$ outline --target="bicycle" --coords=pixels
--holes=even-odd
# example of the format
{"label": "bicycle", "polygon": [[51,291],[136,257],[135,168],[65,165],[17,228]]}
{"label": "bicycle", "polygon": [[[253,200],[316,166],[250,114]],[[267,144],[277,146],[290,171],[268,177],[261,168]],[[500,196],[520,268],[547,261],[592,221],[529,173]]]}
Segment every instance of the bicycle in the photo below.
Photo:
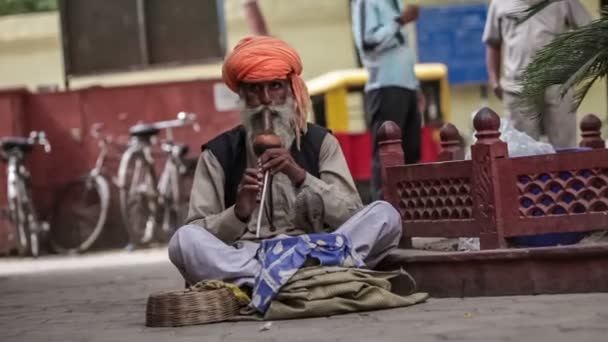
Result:
{"label": "bicycle", "polygon": [[47,222],[41,221],[40,222],[32,201],[31,190],[31,174],[23,162],[25,155],[32,151],[33,147],[37,144],[42,145],[46,153],[51,152],[51,146],[46,137],[45,132],[32,131],[28,137],[6,137],[0,140],[0,159],[7,163],[7,182],[8,216],[11,223],[14,227],[16,231],[18,244],[17,248],[19,256],[24,256],[29,255],[34,257],[38,257],[40,253],[40,240],[44,240],[44,234],[48,232],[49,226]]}
{"label": "bicycle", "polygon": [[[180,190],[181,178],[188,170],[185,158],[188,152],[188,145],[173,142],[172,129],[189,125],[193,126],[194,131],[199,131],[196,115],[191,113],[179,112],[176,120],[161,121],[148,124],[141,123],[131,127],[129,131],[131,137],[128,148],[121,157],[118,172],[118,182],[122,219],[129,235],[130,245],[147,245],[155,239],[167,243],[177,227],[185,220],[186,208],[180,201],[181,192]],[[167,130],[167,139],[161,143],[161,150],[166,154],[167,158],[158,181],[155,169],[155,161],[152,154],[152,144],[162,130]]]}
{"label": "bicycle", "polygon": [[100,135],[104,124],[96,123],[91,128],[90,135],[97,141],[100,151],[93,169],[83,176],[76,180],[67,184],[59,193],[58,197],[56,198],[49,238],[51,246],[57,253],[68,254],[83,253],[93,245],[100,235],[106,222],[110,204],[110,183],[104,175],[104,166],[108,152],[108,146],[112,141],[112,137]]}

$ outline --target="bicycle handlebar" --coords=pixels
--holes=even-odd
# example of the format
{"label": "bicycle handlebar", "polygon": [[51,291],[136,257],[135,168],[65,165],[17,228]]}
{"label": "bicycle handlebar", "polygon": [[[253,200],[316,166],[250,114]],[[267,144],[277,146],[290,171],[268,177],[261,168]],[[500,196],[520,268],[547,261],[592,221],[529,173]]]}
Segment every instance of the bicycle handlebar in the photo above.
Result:
{"label": "bicycle handlebar", "polygon": [[172,120],[161,121],[150,123],[150,125],[160,130],[162,130],[192,125],[195,131],[199,132],[200,127],[196,121],[197,116],[195,113],[179,112],[176,119]]}
{"label": "bicycle handlebar", "polygon": [[38,144],[44,147],[44,149],[46,153],[50,153],[52,149],[49,141],[46,136],[46,133],[43,131],[31,131],[28,139],[32,145],[34,144]]}
{"label": "bicycle handlebar", "polygon": [[97,122],[92,125],[90,130],[90,134],[93,138],[97,140],[101,148],[104,145],[109,144],[113,142],[113,136],[109,135],[105,135],[105,136],[101,134],[105,125],[104,123]]}
{"label": "bicycle handlebar", "polygon": [[197,119],[197,115],[195,113],[191,113],[181,112],[177,114],[178,120],[183,120],[186,124],[186,122],[192,125],[194,130],[194,131],[199,132],[200,130],[200,126],[196,120]]}

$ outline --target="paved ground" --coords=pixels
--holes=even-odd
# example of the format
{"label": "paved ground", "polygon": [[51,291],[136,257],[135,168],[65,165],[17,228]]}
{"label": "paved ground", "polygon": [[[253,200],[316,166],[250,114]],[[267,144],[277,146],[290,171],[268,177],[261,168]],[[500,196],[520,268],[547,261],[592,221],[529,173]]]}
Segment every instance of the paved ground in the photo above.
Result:
{"label": "paved ground", "polygon": [[146,297],[152,291],[180,288],[183,284],[178,274],[166,260],[166,250],[158,249],[127,254],[118,252],[100,254],[77,258],[47,258],[38,261],[7,259],[0,259],[0,341],[128,341],[132,342],[175,341],[287,341],[466,341],[577,341],[608,341],[608,294],[546,296],[470,299],[432,299],[425,303],[410,308],[317,319],[273,322],[269,331],[258,331],[262,324],[253,322],[220,324],[173,329],[145,328],[144,323]]}

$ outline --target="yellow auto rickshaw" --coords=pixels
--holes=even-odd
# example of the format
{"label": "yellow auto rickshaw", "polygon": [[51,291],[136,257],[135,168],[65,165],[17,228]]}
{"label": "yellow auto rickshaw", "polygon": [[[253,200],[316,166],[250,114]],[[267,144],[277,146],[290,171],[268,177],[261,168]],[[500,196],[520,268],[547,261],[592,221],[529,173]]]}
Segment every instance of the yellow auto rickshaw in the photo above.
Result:
{"label": "yellow auto rickshaw", "polygon": [[[351,172],[362,194],[367,193],[368,184],[371,174],[371,138],[365,120],[363,101],[363,90],[368,77],[367,71],[362,68],[331,71],[307,82],[313,105],[313,113],[308,120],[330,129],[339,141]],[[426,101],[421,111],[423,116],[421,131],[422,142],[421,162],[431,162],[436,160],[439,152],[439,129],[446,122],[450,122],[452,114],[450,108],[450,93],[448,81],[448,70],[446,65],[435,63],[415,65],[415,73],[420,82]]]}

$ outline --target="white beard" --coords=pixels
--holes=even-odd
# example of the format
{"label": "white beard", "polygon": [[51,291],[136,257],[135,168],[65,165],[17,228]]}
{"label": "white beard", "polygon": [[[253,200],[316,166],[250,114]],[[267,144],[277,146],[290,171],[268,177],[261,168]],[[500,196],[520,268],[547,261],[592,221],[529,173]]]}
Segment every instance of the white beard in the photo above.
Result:
{"label": "white beard", "polygon": [[264,129],[263,124],[263,119],[261,114],[264,109],[269,109],[272,114],[272,121],[274,133],[278,135],[281,140],[283,147],[290,148],[295,138],[296,119],[294,100],[292,96],[288,96],[285,103],[281,105],[275,105],[251,107],[246,106],[243,101],[240,101],[241,113],[241,119],[246,131],[250,146],[258,134],[262,133]]}

